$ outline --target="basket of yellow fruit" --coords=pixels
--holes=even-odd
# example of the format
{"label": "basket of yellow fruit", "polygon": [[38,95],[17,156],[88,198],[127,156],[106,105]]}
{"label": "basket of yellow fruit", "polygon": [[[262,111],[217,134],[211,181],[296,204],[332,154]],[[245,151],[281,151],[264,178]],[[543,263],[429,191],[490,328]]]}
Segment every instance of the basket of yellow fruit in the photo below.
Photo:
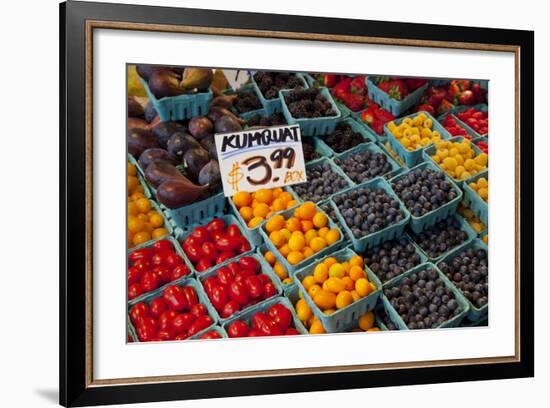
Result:
{"label": "basket of yellow fruit", "polygon": [[424,154],[427,160],[431,160],[447,173],[455,182],[469,181],[469,179],[486,170],[488,165],[488,155],[484,153],[474,144],[468,139],[461,137],[455,137],[450,140],[441,141],[425,149]]}
{"label": "basket of yellow fruit", "polygon": [[488,170],[486,170],[469,179],[468,182],[464,183],[464,198],[465,204],[471,208],[475,215],[477,215],[483,222],[486,226],[488,223],[488,201],[489,183]]}
{"label": "basket of yellow fruit", "polygon": [[[295,284],[290,287],[287,296],[294,308],[297,317],[310,334],[323,334],[327,333],[321,321],[312,311],[299,289],[298,285]],[[364,314],[359,316],[356,322],[351,329],[346,330],[346,332],[369,332],[388,331],[387,327],[377,314],[372,311],[369,311]]]}
{"label": "basket of yellow fruit", "polygon": [[412,167],[423,161],[423,149],[439,141],[449,139],[450,135],[444,127],[432,116],[427,112],[421,111],[396,120],[388,122],[384,126],[385,133],[388,137],[388,142],[393,150],[405,163],[408,167]]}
{"label": "basket of yellow fruit", "polygon": [[465,200],[462,200],[457,209],[457,213],[465,219],[472,228],[478,235],[480,237],[487,233],[487,226],[473,211],[466,203]]}
{"label": "basket of yellow fruit", "polygon": [[128,234],[128,248],[143,244],[155,239],[170,235],[173,231],[171,224],[165,218],[161,209],[156,202],[150,199],[151,196],[144,181],[138,173],[135,165],[129,162],[127,166],[128,180],[128,191],[127,206],[128,218],[127,222]]}
{"label": "basket of yellow fruit", "polygon": [[324,329],[328,332],[340,332],[355,328],[360,317],[366,313],[374,309],[381,293],[382,284],[373,272],[366,268],[362,257],[358,255],[348,247],[343,249],[317,261],[296,272],[295,279],[302,296],[313,313],[320,321]]}
{"label": "basket of yellow fruit", "polygon": [[287,210],[279,214],[272,215],[260,228],[262,234],[267,247],[290,275],[297,270],[331,251],[336,249],[343,240],[342,233],[334,221],[323,211],[312,202],[305,202],[293,209]]}
{"label": "basket of yellow fruit", "polygon": [[299,198],[289,189],[284,188],[274,188],[272,189],[260,189],[252,193],[242,191],[237,193],[229,199],[230,206],[241,223],[249,233],[249,238],[253,246],[259,246],[262,242],[262,238],[260,234],[260,226],[264,223],[266,219],[273,215],[292,208],[299,204]]}

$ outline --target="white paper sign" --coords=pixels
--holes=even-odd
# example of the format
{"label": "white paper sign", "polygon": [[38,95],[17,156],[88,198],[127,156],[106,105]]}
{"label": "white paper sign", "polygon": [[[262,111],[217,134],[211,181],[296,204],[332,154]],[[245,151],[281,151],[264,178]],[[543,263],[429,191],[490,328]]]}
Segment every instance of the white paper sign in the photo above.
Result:
{"label": "white paper sign", "polygon": [[264,188],[272,188],[307,182],[303,155],[300,129],[298,125],[290,125],[246,130],[234,133],[216,134],[215,140],[223,188],[225,196],[230,197],[240,191],[252,192]]}

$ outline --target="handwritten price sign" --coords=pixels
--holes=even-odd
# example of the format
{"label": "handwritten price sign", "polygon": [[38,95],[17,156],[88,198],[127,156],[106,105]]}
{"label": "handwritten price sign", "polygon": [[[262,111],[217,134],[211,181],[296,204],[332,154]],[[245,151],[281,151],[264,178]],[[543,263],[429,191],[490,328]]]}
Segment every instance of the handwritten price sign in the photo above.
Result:
{"label": "handwritten price sign", "polygon": [[237,133],[215,134],[215,140],[224,192],[225,196],[230,197],[240,191],[252,192],[264,188],[273,188],[306,182],[305,162],[303,155],[300,129],[297,125],[245,130]]}

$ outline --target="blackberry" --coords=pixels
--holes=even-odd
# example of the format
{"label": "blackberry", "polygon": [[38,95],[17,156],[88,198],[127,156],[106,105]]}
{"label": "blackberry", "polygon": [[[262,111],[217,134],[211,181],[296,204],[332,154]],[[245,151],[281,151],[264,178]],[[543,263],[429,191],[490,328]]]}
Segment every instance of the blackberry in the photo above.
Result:
{"label": "blackberry", "polygon": [[279,98],[279,90],[284,89],[292,89],[303,85],[303,83],[295,74],[286,72],[277,72],[257,71],[254,75],[254,79],[263,95],[267,100]]}
{"label": "blackberry", "polygon": [[335,130],[330,134],[323,139],[326,144],[331,147],[331,149],[337,153],[340,153],[356,146],[361,143],[366,142],[360,132],[355,132],[351,126],[344,122],[342,122],[337,125]]}
{"label": "blackberry", "polygon": [[275,113],[268,116],[263,116],[259,114],[255,114],[248,118],[247,123],[249,127],[255,126],[264,127],[286,125],[287,121],[282,113]]}
{"label": "blackberry", "polygon": [[261,109],[262,107],[261,103],[259,99],[255,93],[250,91],[237,91],[237,97],[234,103],[234,107],[239,113],[243,113],[255,110]]}

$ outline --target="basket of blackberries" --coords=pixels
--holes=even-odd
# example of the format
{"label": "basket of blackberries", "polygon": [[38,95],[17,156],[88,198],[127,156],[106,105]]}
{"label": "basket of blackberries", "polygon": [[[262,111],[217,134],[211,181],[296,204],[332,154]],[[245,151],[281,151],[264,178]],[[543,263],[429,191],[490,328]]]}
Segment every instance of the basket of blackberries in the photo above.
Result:
{"label": "basket of blackberries", "polygon": [[385,287],[382,302],[386,312],[390,316],[392,321],[397,323],[399,330],[427,329],[457,327],[468,314],[470,306],[462,294],[438,268],[433,263],[424,263],[404,274],[400,278],[393,280],[389,286]]}
{"label": "basket of blackberries", "polygon": [[282,111],[282,103],[279,97],[279,91],[285,89],[293,89],[297,87],[304,88],[308,88],[308,85],[303,75],[299,73],[279,72],[258,71],[250,78],[257,88],[259,97],[263,106],[265,107],[267,116]]}
{"label": "basket of blackberries", "polygon": [[488,314],[489,293],[488,278],[488,253],[487,245],[479,239],[477,239],[456,249],[444,257],[437,265],[450,281],[459,289],[470,304],[470,310],[468,316],[469,321],[476,322],[485,319]]}
{"label": "basket of blackberries", "polygon": [[429,260],[435,263],[452,250],[476,238],[477,234],[472,228],[466,220],[456,214],[438,222],[434,225],[426,229],[419,234],[411,233],[412,238]]}
{"label": "basket of blackberries", "polygon": [[376,138],[369,133],[366,128],[357,122],[352,118],[347,118],[338,122],[334,131],[322,137],[322,141],[336,154],[346,152],[360,144],[371,142],[377,142]]}
{"label": "basket of blackberries", "polygon": [[282,103],[282,110],[289,124],[299,124],[302,135],[309,136],[321,136],[329,134],[335,130],[338,120],[342,116],[328,89],[323,87],[319,88],[303,88],[299,87],[292,90],[280,90],[280,96]]}
{"label": "basket of blackberries", "polygon": [[392,189],[405,205],[410,212],[411,218],[409,226],[413,232],[417,234],[455,213],[458,206],[462,198],[463,194],[459,187],[440,169],[435,164],[428,162],[424,162],[414,167],[406,172],[396,176],[390,180]]}
{"label": "basket of blackberries", "polygon": [[372,180],[350,188],[334,195],[331,199],[331,203],[335,209],[336,214],[346,233],[350,237],[355,250],[361,252],[402,235],[410,218],[409,212],[392,190],[388,182],[384,178],[378,177]]}
{"label": "basket of blackberries", "polygon": [[267,115],[265,109],[244,113],[239,116],[246,121],[246,125],[248,128],[255,127],[262,128],[276,126],[283,126],[287,124],[286,120],[284,116],[281,112],[270,114],[272,115]]}
{"label": "basket of blackberries", "polygon": [[316,137],[302,137],[302,147],[304,158],[306,163],[323,158],[323,157],[328,158],[332,156],[333,154],[332,150],[320,139]]}
{"label": "basket of blackberries", "polygon": [[375,143],[361,144],[348,151],[335,156],[334,161],[354,183],[359,184],[370,180],[376,177],[382,176],[389,178],[397,173],[401,168],[397,162]]}
{"label": "basket of blackberries", "polygon": [[241,86],[238,90],[231,90],[225,93],[232,96],[230,96],[224,100],[231,100],[231,110],[238,115],[244,118],[253,113],[262,113],[263,106],[258,96],[259,94],[252,83]]}

